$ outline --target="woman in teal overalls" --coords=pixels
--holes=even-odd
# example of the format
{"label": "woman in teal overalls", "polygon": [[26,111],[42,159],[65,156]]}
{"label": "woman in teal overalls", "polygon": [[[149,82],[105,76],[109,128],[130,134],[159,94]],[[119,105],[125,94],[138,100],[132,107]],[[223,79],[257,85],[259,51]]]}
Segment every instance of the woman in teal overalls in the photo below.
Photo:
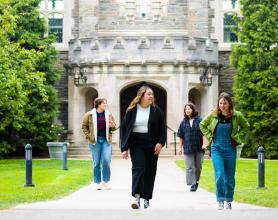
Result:
{"label": "woman in teal overalls", "polygon": [[233,104],[230,96],[226,93],[221,93],[219,98],[217,107],[207,116],[201,121],[200,126],[201,131],[208,140],[211,146],[211,156],[214,169],[215,180],[216,188],[216,196],[218,203],[218,209],[222,210],[224,207],[224,201],[226,201],[226,209],[232,209],[231,203],[233,200],[235,184],[236,156],[236,147],[243,144],[242,140],[249,126],[247,120],[243,117],[242,113],[233,109]]}

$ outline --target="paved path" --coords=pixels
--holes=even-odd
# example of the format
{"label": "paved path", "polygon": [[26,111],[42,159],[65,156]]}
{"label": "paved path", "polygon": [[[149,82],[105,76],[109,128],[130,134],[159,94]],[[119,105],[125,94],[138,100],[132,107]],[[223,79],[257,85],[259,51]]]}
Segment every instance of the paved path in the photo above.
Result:
{"label": "paved path", "polygon": [[132,210],[129,205],[134,199],[130,196],[131,180],[131,164],[129,160],[127,161],[120,159],[114,159],[111,164],[112,168],[112,174],[111,181],[112,189],[96,191],[91,185],[86,186],[78,191],[60,200],[19,205],[12,209],[0,212],[0,220],[16,220],[23,219],[38,220],[65,219],[69,220],[74,219],[91,219],[96,220],[101,219],[120,219],[118,220],[131,219],[172,219],[188,219],[205,220],[209,219],[213,220],[226,218],[224,220],[235,219],[239,220],[264,219],[270,220],[278,218],[278,209],[272,209],[233,202],[233,210],[217,210],[217,206],[214,194],[201,189],[196,192],[190,192],[189,187],[185,187],[184,173],[175,165],[174,160],[168,159],[159,159],[157,178],[155,186],[154,197],[151,201],[151,207],[147,210],[142,209],[138,210]]}

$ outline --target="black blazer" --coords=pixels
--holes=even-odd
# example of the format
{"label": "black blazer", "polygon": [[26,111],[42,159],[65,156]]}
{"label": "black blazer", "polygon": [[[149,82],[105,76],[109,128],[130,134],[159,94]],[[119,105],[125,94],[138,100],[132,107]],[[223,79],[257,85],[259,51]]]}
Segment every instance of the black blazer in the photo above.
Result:
{"label": "black blazer", "polygon": [[[159,107],[157,106],[155,107],[151,106],[150,109],[150,113],[148,123],[148,130],[150,146],[153,147],[158,143],[162,144],[163,147],[165,145],[166,137],[166,128],[164,119],[163,114]],[[125,151],[129,149],[132,143],[131,139],[132,139],[131,135],[136,118],[137,110],[137,106],[131,110],[127,112],[126,113],[122,122],[121,127],[121,152]]]}

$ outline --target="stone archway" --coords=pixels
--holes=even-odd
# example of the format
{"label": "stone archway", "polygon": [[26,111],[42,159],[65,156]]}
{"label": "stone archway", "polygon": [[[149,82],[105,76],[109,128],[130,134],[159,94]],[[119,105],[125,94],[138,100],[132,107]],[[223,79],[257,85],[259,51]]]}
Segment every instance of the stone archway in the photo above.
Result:
{"label": "stone archway", "polygon": [[193,103],[196,107],[199,114],[200,116],[201,114],[202,107],[201,104],[202,102],[201,97],[201,93],[198,89],[194,88],[190,89],[190,90],[188,94],[188,101]]}
{"label": "stone archway", "polygon": [[165,120],[166,122],[167,108],[167,95],[166,90],[159,86],[155,84],[147,82],[141,81],[143,82],[134,83],[127,86],[121,90],[120,95],[120,120],[121,122],[125,114],[127,108],[132,100],[136,95],[137,91],[141,86],[146,85],[150,87],[151,87],[154,92],[155,102],[161,109],[164,114]]}
{"label": "stone archway", "polygon": [[93,89],[95,88],[90,88],[90,89],[86,91],[85,96],[85,112],[86,112],[92,109],[93,107],[93,101],[96,100],[94,99],[98,97],[98,93],[97,90]]}

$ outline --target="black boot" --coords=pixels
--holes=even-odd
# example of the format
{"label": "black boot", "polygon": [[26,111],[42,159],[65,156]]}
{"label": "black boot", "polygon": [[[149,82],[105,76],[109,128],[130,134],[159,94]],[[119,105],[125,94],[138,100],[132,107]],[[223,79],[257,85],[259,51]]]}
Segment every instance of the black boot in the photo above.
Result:
{"label": "black boot", "polygon": [[149,200],[145,199],[144,200],[144,209],[150,208],[149,207],[150,205]]}
{"label": "black boot", "polygon": [[140,207],[140,195],[139,194],[135,194],[135,200],[131,205],[132,208],[135,209],[139,209]]}

